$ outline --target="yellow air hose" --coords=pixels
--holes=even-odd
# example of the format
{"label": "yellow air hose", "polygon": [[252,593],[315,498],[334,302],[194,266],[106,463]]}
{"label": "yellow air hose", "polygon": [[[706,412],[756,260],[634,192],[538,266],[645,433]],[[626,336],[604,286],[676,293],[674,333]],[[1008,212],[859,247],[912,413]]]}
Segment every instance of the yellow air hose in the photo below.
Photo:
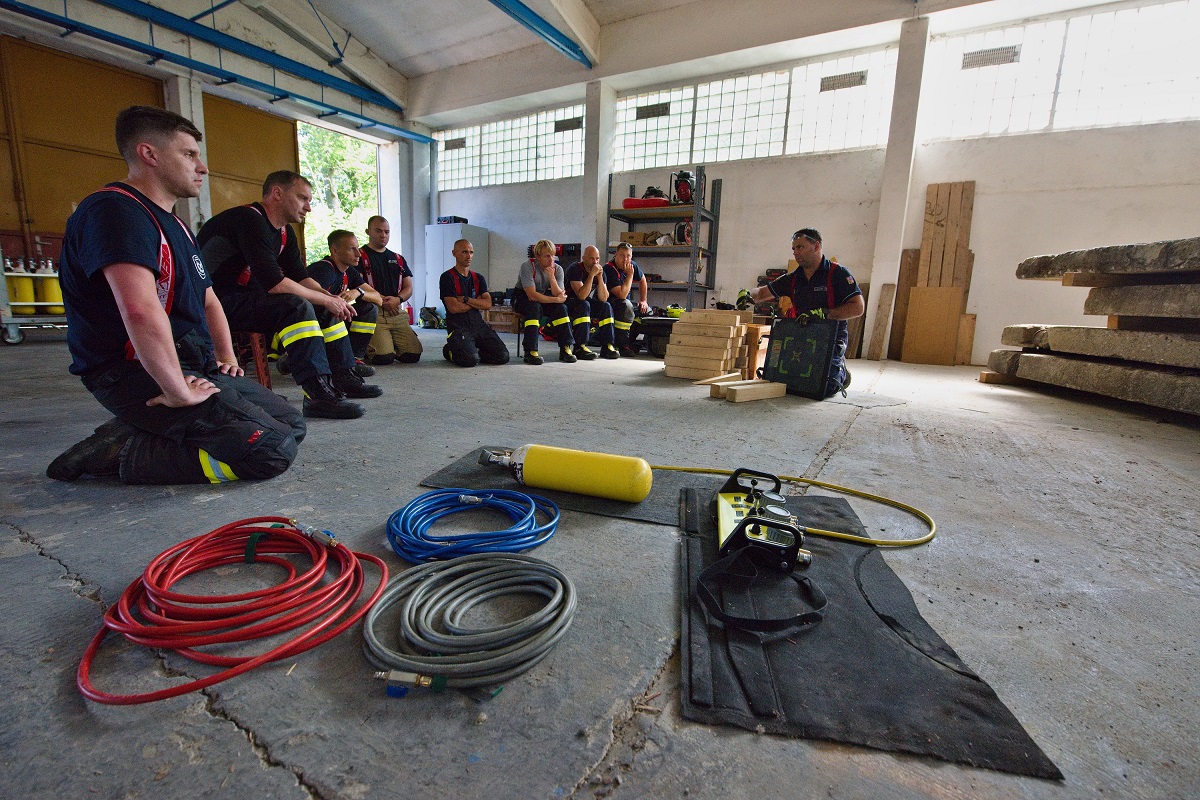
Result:
{"label": "yellow air hose", "polygon": [[[839,532],[806,527],[804,531],[812,535],[841,539],[857,543],[894,548],[914,546],[924,544],[932,540],[936,533],[936,523],[929,515],[910,505],[885,497],[854,489],[812,479],[795,476],[779,475],[780,481],[811,485],[837,492],[852,495],[899,509],[915,516],[929,526],[928,532],[921,537],[909,539],[878,539]],[[660,465],[651,465],[651,470],[664,470],[729,476],[733,474],[733,470]]]}

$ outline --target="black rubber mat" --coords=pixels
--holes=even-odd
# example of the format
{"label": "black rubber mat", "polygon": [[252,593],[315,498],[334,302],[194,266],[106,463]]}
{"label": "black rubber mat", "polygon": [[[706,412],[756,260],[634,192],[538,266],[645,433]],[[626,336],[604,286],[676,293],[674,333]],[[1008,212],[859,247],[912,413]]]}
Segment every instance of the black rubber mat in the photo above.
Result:
{"label": "black rubber mat", "polygon": [[677,526],[679,522],[681,489],[690,486],[704,486],[715,489],[723,483],[726,478],[718,476],[707,476],[668,470],[653,470],[651,493],[641,503],[628,503],[583,495],[523,486],[506,469],[493,465],[482,465],[477,462],[482,450],[512,449],[511,447],[489,446],[474,451],[421,481],[421,485],[432,488],[504,489],[547,497],[563,509],[666,525]]}
{"label": "black rubber mat", "polygon": [[[804,547],[813,553],[813,563],[804,573],[828,598],[822,620],[781,635],[760,635],[711,625],[693,593],[699,573],[716,559],[716,529],[709,510],[713,489],[685,489],[680,520],[684,531],[682,569],[682,713],[688,719],[798,737],[850,743],[888,751],[930,756],[951,762],[1041,778],[1062,779],[1062,775],[986,682],[973,672],[922,618],[906,587],[885,562],[877,548],[823,537],[806,537]],[[721,589],[722,611],[744,617],[786,617],[806,611],[795,582],[780,573],[756,576],[751,584]],[[789,496],[786,503],[802,525],[862,535],[862,525],[843,498]]]}

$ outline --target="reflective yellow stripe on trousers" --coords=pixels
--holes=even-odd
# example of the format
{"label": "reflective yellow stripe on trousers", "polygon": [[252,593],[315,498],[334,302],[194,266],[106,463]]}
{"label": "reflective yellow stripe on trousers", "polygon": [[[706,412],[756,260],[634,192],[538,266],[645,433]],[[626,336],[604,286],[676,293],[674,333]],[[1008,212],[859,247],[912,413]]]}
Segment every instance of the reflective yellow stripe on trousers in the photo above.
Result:
{"label": "reflective yellow stripe on trousers", "polygon": [[312,337],[320,337],[322,333],[318,323],[314,320],[306,320],[286,327],[277,333],[272,343],[273,349],[284,349],[302,339]]}
{"label": "reflective yellow stripe on trousers", "polygon": [[321,330],[323,336],[326,343],[332,342],[344,337],[348,336],[348,332],[344,323],[339,321],[330,326]]}
{"label": "reflective yellow stripe on trousers", "polygon": [[228,465],[214,458],[204,449],[199,449],[199,458],[204,473],[209,480],[211,484],[215,484],[240,480]]}

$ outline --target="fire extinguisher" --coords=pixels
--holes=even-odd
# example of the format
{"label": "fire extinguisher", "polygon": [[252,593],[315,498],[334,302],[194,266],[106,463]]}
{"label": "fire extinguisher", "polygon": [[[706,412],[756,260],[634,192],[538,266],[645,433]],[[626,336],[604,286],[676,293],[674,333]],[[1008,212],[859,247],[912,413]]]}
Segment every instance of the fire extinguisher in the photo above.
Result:
{"label": "fire extinguisher", "polygon": [[695,180],[691,173],[687,171],[681,171],[672,174],[672,182],[675,198],[674,202],[678,204],[690,204],[694,202],[695,186]]}

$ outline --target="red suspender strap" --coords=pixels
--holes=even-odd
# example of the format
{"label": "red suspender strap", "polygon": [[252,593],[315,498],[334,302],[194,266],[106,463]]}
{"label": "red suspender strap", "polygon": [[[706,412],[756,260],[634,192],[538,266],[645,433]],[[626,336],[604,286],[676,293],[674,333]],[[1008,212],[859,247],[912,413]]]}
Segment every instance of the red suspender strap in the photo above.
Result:
{"label": "red suspender strap", "polygon": [[362,267],[366,283],[375,289],[368,251],[365,246],[360,249],[360,266]]}
{"label": "red suspender strap", "polygon": [[[169,315],[173,307],[176,279],[176,270],[173,254],[162,227],[154,213],[139,199],[127,190],[114,186],[108,186],[97,190],[101,192],[114,192],[130,198],[145,210],[154,224],[160,235],[158,267],[158,276],[156,280],[158,299],[165,312]],[[137,356],[131,341],[127,341],[125,348],[126,360],[136,360]],[[176,219],[187,234],[190,239],[192,234],[178,217]]]}

